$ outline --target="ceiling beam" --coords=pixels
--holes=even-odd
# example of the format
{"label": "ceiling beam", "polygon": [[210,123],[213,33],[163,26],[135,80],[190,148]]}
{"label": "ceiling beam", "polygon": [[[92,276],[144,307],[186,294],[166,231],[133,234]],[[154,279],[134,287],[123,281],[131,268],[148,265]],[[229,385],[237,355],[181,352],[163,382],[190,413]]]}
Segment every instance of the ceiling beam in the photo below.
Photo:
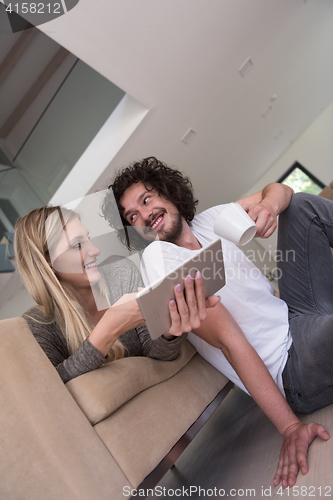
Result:
{"label": "ceiling beam", "polygon": [[17,123],[21,118],[28,108],[39,94],[43,88],[51,78],[69,54],[67,50],[61,47],[30,88],[26,93],[3,125],[0,130],[0,138],[6,138]]}
{"label": "ceiling beam", "polygon": [[28,48],[38,33],[38,29],[30,29],[23,32],[19,37],[0,65],[0,86],[2,84],[9,74],[13,69],[21,57]]}

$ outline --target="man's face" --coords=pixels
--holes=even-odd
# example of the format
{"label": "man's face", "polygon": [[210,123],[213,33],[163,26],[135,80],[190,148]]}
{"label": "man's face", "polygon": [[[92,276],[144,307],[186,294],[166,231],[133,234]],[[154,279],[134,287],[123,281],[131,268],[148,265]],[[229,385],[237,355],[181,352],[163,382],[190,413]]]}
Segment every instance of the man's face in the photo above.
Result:
{"label": "man's face", "polygon": [[123,217],[127,220],[130,225],[135,226],[140,234],[146,239],[154,240],[157,233],[159,241],[160,240],[176,243],[181,235],[185,221],[174,204],[162,197],[154,190],[150,190],[146,189],[142,182],[131,184],[120,199],[120,205],[124,208]]}

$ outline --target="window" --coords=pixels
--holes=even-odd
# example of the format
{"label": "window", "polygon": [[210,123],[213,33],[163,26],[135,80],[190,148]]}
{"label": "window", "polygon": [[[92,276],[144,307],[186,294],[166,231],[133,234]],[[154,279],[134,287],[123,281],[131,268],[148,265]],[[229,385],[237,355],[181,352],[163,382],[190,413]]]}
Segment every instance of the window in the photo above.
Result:
{"label": "window", "polygon": [[277,182],[285,184],[292,188],[296,192],[304,192],[318,195],[322,190],[325,186],[322,182],[296,161],[292,166]]}

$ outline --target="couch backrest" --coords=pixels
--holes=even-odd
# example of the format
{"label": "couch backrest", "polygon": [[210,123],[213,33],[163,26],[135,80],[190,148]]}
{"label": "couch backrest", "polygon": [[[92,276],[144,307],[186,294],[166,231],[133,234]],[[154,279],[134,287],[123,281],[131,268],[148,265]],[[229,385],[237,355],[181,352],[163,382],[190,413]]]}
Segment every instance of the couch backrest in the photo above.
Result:
{"label": "couch backrest", "polygon": [[122,489],[129,482],[69,393],[56,371],[34,338],[25,320],[21,318],[0,321],[0,422],[1,436],[0,459],[0,498],[15,500],[65,499],[78,500],[108,500],[121,497]]}

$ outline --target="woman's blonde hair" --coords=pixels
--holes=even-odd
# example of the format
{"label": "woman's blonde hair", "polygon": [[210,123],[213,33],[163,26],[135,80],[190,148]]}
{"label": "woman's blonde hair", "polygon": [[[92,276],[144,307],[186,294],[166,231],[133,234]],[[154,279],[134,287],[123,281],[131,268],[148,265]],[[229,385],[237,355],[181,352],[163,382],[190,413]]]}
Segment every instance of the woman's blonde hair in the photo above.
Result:
{"label": "woman's blonde hair", "polygon": [[[32,211],[21,218],[15,226],[14,241],[14,249],[17,266],[27,289],[44,315],[58,324],[66,340],[70,354],[74,353],[89,335],[94,327],[93,323],[78,292],[67,281],[60,281],[54,273],[50,264],[50,247],[57,242],[69,221],[75,217],[80,218],[74,211],[57,207],[50,207],[46,206]],[[109,353],[109,359],[114,360],[124,357],[125,348],[120,341],[115,341]]]}

